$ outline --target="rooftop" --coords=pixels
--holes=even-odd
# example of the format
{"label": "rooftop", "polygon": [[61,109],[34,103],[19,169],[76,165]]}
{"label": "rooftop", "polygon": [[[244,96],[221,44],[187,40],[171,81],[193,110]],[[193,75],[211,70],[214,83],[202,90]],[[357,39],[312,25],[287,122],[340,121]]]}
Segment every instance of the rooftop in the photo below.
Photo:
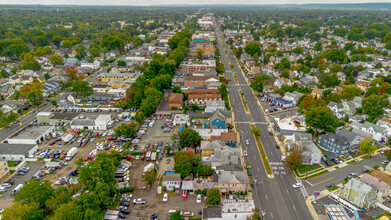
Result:
{"label": "rooftop", "polygon": [[25,155],[32,149],[38,145],[30,144],[7,144],[3,143],[5,144],[0,144],[0,155]]}
{"label": "rooftop", "polygon": [[20,132],[11,137],[10,139],[35,139],[39,137],[48,130],[53,128],[53,126],[31,126],[27,127]]}
{"label": "rooftop", "polygon": [[240,212],[253,212],[253,211],[255,207],[254,200],[242,200],[234,199],[236,200],[227,199],[223,199],[221,202],[222,209],[222,213],[226,213],[231,212],[231,213]]}

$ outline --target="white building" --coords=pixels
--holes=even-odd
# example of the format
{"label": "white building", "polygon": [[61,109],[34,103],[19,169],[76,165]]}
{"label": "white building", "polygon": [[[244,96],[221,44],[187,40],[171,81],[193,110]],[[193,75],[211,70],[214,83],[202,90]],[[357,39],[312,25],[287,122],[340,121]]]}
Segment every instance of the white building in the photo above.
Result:
{"label": "white building", "polygon": [[221,203],[221,207],[222,217],[223,220],[245,220],[252,215],[255,208],[254,200],[237,200],[223,199]]}
{"label": "white building", "polygon": [[5,144],[0,144],[0,158],[1,160],[12,161],[23,161],[28,157],[33,156],[33,155],[38,149],[38,145],[36,144],[7,144],[3,143]]}
{"label": "white building", "polygon": [[185,126],[186,123],[189,127],[190,125],[190,115],[182,114],[175,114],[174,118],[173,119],[173,125],[176,126]]}
{"label": "white building", "polygon": [[33,145],[41,143],[41,142],[49,137],[53,133],[55,129],[54,126],[29,126],[18,132],[9,138],[8,139],[8,143],[11,144],[33,144]]}
{"label": "white building", "polygon": [[94,119],[85,118],[83,119],[79,118],[75,119],[71,122],[71,129],[75,129],[75,128],[79,129],[96,130],[107,130],[109,122],[111,121],[111,116],[109,115],[101,115]]}

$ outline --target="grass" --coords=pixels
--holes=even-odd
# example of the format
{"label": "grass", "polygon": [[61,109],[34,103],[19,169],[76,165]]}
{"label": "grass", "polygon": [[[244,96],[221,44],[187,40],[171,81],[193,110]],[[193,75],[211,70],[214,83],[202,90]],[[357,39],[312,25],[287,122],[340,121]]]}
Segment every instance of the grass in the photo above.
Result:
{"label": "grass", "polygon": [[237,79],[237,75],[232,76],[234,77],[235,81],[236,84],[240,84],[239,83]]}
{"label": "grass", "polygon": [[[267,157],[261,142],[259,138],[259,137],[254,136],[255,139],[259,150],[261,155],[262,160],[266,171],[268,174],[272,174],[271,166],[270,165]],[[255,128],[256,127],[252,124],[251,123],[251,128]]]}
{"label": "grass", "polygon": [[333,187],[329,188],[326,189],[331,192],[339,188],[339,187],[334,185]]}
{"label": "grass", "polygon": [[390,215],[391,217],[391,214],[389,212],[385,212],[375,217],[375,219],[379,219],[383,216],[389,217]]}
{"label": "grass", "polygon": [[330,172],[327,170],[325,170],[323,171],[310,176],[305,177],[307,178],[301,179],[304,180],[308,180],[316,177],[324,174]]}
{"label": "grass", "polygon": [[348,165],[358,161],[355,160],[353,159],[345,163],[347,164],[348,164]]}
{"label": "grass", "polygon": [[247,113],[248,111],[249,113],[249,108],[248,107],[245,99],[243,95],[243,93],[240,89],[239,93],[241,97],[244,107]]}
{"label": "grass", "polygon": [[17,171],[15,170],[10,170],[10,174],[12,174]]}
{"label": "grass", "polygon": [[295,171],[297,171],[301,174],[315,170],[316,170],[320,168],[322,168],[322,166],[320,165],[298,165],[295,169]]}
{"label": "grass", "polygon": [[17,161],[7,161],[8,165],[8,167],[17,167],[13,164]]}

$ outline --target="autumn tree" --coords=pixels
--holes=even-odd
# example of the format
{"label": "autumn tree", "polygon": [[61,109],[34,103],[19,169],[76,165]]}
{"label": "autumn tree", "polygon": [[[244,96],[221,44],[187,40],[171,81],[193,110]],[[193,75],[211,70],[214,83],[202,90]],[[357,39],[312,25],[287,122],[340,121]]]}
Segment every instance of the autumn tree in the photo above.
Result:
{"label": "autumn tree", "polygon": [[360,141],[359,148],[363,153],[364,153],[370,156],[371,157],[376,150],[377,148],[377,146],[373,144],[373,138],[371,137],[367,137],[369,138],[365,138],[361,143]]}
{"label": "autumn tree", "polygon": [[52,64],[52,65],[56,66],[57,65],[63,65],[63,61],[62,57],[61,57],[56,54],[52,54],[49,58],[49,60]]}
{"label": "autumn tree", "polygon": [[33,104],[38,104],[37,101],[37,99],[42,98],[42,89],[44,86],[44,84],[38,81],[35,81],[31,84],[27,84],[20,88],[20,94],[25,97],[29,99],[29,101]]}
{"label": "autumn tree", "polygon": [[289,169],[293,170],[299,165],[301,165],[302,161],[302,152],[296,147],[290,151],[286,157],[285,164]]}
{"label": "autumn tree", "polygon": [[76,69],[69,69],[65,71],[66,75],[69,77],[69,81],[73,81],[77,79],[78,79],[78,70]]}

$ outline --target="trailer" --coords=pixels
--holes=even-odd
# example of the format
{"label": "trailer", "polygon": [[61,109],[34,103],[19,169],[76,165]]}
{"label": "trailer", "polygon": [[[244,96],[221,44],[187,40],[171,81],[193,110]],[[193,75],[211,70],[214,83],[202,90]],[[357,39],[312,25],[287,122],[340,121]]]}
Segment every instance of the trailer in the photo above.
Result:
{"label": "trailer", "polygon": [[23,186],[23,184],[19,184],[18,187],[17,185],[13,191],[13,193],[18,193]]}
{"label": "trailer", "polygon": [[148,172],[153,170],[155,166],[154,163],[150,163],[144,167],[143,172],[145,172],[143,173]]}
{"label": "trailer", "polygon": [[153,161],[156,161],[157,153],[158,152],[151,152],[151,159],[149,160]]}
{"label": "trailer", "polygon": [[151,153],[149,150],[146,154],[146,158],[145,156],[146,160],[146,161],[150,161],[151,159]]}
{"label": "trailer", "polygon": [[44,165],[48,168],[52,168],[50,167],[58,168],[62,168],[62,163],[60,162],[50,162],[52,161],[48,162]]}
{"label": "trailer", "polygon": [[65,159],[68,161],[72,159],[72,157],[76,154],[78,150],[77,151],[77,147],[72,147],[67,153],[67,155]]}
{"label": "trailer", "polygon": [[62,141],[64,141],[66,143],[70,141],[74,136],[71,134],[66,134],[61,137]]}

